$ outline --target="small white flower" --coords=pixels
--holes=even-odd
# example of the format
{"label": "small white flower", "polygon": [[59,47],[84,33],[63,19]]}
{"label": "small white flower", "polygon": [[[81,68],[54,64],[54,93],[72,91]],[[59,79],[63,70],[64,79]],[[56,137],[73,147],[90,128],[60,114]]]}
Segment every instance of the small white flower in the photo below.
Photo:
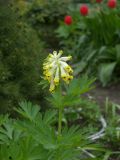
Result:
{"label": "small white flower", "polygon": [[63,51],[59,51],[58,53],[55,51],[54,50],[53,54],[49,54],[44,63],[43,64],[43,71],[44,69],[43,73],[45,77],[45,79],[47,79],[50,83],[50,89],[49,89],[51,92],[54,91],[56,85],[57,86],[59,83],[61,78],[67,83],[69,83],[70,80],[73,79],[72,72],[73,74],[73,71],[71,67],[67,64],[67,61],[71,60],[72,57],[70,56],[65,57],[61,57],[61,56],[63,53]]}

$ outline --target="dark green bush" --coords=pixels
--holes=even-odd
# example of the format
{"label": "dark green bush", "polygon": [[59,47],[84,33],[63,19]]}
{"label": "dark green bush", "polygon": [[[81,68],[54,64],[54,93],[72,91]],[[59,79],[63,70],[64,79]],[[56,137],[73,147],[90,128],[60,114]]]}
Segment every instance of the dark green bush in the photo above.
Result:
{"label": "dark green bush", "polygon": [[22,99],[26,98],[27,99],[36,99],[38,95],[39,96],[43,94],[38,87],[38,83],[40,79],[41,67],[42,62],[44,55],[43,44],[38,38],[35,31],[32,29],[26,24],[19,19],[17,13],[14,12],[11,8],[12,7],[5,5],[7,4],[2,4],[0,7],[0,112],[5,112],[9,110],[16,105],[16,103]]}

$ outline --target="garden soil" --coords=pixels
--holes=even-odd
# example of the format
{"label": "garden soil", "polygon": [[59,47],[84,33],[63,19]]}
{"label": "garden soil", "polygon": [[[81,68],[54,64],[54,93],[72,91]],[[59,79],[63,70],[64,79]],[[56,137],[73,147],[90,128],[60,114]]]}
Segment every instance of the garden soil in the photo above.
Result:
{"label": "garden soil", "polygon": [[99,104],[103,106],[105,103],[107,97],[110,101],[111,102],[115,103],[120,105],[120,84],[116,84],[108,87],[102,87],[101,85],[97,84],[96,83],[96,88],[95,88],[86,95],[90,98],[91,98],[95,99]]}

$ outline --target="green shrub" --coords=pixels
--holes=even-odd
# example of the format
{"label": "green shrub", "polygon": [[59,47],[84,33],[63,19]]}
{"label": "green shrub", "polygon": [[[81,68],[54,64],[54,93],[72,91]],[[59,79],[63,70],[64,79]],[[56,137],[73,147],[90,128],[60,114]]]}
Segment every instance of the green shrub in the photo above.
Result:
{"label": "green shrub", "polygon": [[10,6],[5,5],[1,5],[0,8],[0,112],[5,112],[12,109],[16,104],[19,101],[25,98],[29,99],[30,98],[31,100],[35,98],[36,100],[38,95],[43,94],[38,88],[38,84],[40,76],[41,70],[41,63],[43,59],[44,55],[43,44],[38,38],[35,31],[32,29],[25,23],[20,20],[19,20],[18,16],[10,7]]}

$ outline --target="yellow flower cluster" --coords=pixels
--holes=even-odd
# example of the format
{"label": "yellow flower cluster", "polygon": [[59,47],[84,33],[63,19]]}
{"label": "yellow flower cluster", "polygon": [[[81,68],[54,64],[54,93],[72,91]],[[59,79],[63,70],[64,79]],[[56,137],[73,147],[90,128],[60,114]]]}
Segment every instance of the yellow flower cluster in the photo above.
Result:
{"label": "yellow flower cluster", "polygon": [[61,78],[62,79],[67,83],[69,83],[69,81],[73,79],[72,72],[73,74],[73,71],[71,67],[66,63],[67,61],[71,60],[72,57],[70,56],[65,57],[61,57],[61,56],[63,53],[63,51],[59,51],[57,54],[57,51],[53,51],[53,54],[49,54],[47,58],[46,58],[44,63],[43,64],[43,70],[44,70],[43,72],[45,79],[49,81],[50,83],[50,87],[49,91],[51,92],[54,91],[56,85],[57,86],[59,83]]}

